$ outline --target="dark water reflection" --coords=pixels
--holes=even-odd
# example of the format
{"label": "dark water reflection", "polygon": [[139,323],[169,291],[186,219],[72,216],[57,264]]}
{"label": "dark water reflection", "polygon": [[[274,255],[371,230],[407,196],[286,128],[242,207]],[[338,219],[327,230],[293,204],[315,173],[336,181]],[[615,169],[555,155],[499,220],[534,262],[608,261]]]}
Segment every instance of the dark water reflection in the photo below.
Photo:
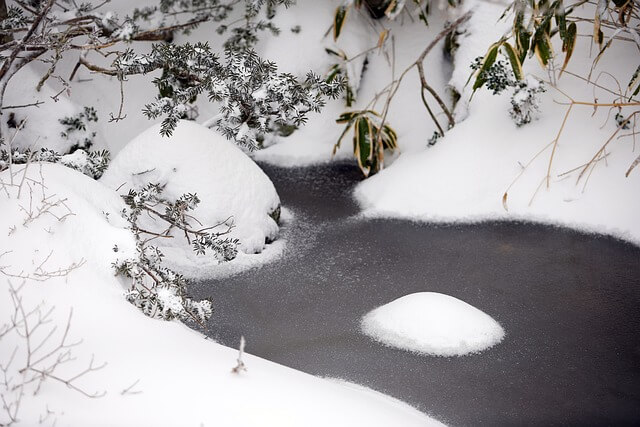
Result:
{"label": "dark water reflection", "polygon": [[[194,297],[213,297],[217,310],[209,324],[212,337],[235,348],[242,333],[247,339],[249,353],[316,375],[343,378],[395,396],[452,425],[565,425],[634,424],[640,422],[640,248],[610,238],[593,236],[556,228],[530,224],[496,223],[462,226],[439,226],[394,220],[358,220],[349,217],[359,211],[348,194],[360,177],[352,165],[332,165],[301,169],[264,168],[275,183],[284,205],[296,212],[297,220],[288,232],[290,253],[281,260],[223,281],[212,281],[193,285]],[[358,331],[360,317],[370,310],[406,294],[423,291],[441,292],[459,298],[487,313],[501,323],[508,334],[502,344],[479,354],[454,358],[420,356],[374,343]]]}

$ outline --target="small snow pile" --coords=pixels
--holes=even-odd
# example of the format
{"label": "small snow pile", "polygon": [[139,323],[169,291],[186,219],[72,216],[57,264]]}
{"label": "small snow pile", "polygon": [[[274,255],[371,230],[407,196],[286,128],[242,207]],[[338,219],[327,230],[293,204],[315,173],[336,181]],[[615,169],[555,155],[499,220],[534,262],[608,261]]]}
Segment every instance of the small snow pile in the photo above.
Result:
{"label": "small snow pile", "polygon": [[404,296],[374,310],[363,317],[361,325],[364,333],[383,344],[420,353],[441,356],[459,356],[482,351],[499,343],[505,335],[503,328],[491,317],[478,309],[454,297],[434,292],[422,292]]}
{"label": "small snow pile", "polygon": [[[205,227],[222,224],[221,232],[232,221],[233,227],[228,237],[240,239],[239,249],[246,253],[262,252],[266,242],[276,239],[278,231],[277,219],[280,201],[272,182],[254,162],[230,141],[203,126],[190,121],[181,121],[171,137],[160,136],[160,125],[154,125],[134,139],[119,152],[101,179],[104,184],[125,194],[132,188],[139,189],[150,183],[165,185],[162,197],[173,201],[185,193],[195,193],[201,201],[192,215]],[[183,246],[159,247],[169,258],[182,257],[187,264],[192,249],[179,239],[164,239],[158,244]]]}

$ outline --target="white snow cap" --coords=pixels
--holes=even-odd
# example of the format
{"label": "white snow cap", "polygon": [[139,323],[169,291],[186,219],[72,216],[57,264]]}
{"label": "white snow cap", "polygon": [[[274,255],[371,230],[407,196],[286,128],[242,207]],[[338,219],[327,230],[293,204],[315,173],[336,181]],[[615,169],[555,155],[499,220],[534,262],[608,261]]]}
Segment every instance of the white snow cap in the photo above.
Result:
{"label": "white snow cap", "polygon": [[201,202],[192,215],[205,226],[219,224],[232,216],[234,227],[229,236],[240,239],[239,249],[246,253],[260,252],[265,247],[265,240],[276,238],[279,225],[268,215],[278,208],[280,201],[272,182],[256,164],[232,142],[227,140],[221,135],[192,121],[180,121],[171,137],[160,136],[160,124],[156,124],[136,137],[118,153],[100,181],[124,194],[131,188],[140,188],[149,183],[167,184],[162,195],[171,201],[186,193],[196,193]]}
{"label": "white snow cap", "polygon": [[401,297],[366,314],[361,321],[362,330],[365,334],[386,345],[424,354],[443,356],[460,356],[481,351],[491,347],[500,342],[505,334],[504,329],[493,318],[476,308],[454,297],[434,292],[419,292]]}

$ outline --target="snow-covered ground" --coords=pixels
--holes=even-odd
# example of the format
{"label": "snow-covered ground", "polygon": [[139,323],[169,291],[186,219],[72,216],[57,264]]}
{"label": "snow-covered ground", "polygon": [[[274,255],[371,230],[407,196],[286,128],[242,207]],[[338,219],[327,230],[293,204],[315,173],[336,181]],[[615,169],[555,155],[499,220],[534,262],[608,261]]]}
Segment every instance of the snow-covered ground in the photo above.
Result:
{"label": "snow-covered ground", "polygon": [[371,311],[364,316],[361,323],[362,331],[372,338],[386,345],[420,353],[439,356],[459,356],[482,351],[495,345],[504,339],[505,332],[498,322],[482,311],[454,297],[434,292],[421,292],[404,296]]}
{"label": "snow-covered ground", "polygon": [[[0,229],[3,236],[0,263],[3,275],[0,285],[0,361],[3,378],[9,385],[0,389],[3,398],[21,425],[81,426],[86,425],[151,425],[155,426],[196,425],[236,426],[331,425],[440,425],[436,421],[406,405],[377,393],[310,376],[247,354],[242,357],[249,371],[233,374],[230,370],[236,365],[237,351],[215,343],[177,321],[170,322],[147,318],[123,298],[125,281],[114,276],[111,263],[134,254],[135,242],[119,212],[125,207],[117,193],[102,183],[60,165],[33,164],[28,167],[16,166],[0,175],[6,186],[1,199]],[[0,423],[8,422],[5,411],[0,411]],[[38,372],[46,372],[44,381],[40,382]],[[81,374],[89,366],[94,370]],[[34,381],[21,385],[32,377]]]}
{"label": "snow-covered ground", "polygon": [[[101,425],[425,425],[436,422],[412,408],[374,392],[313,377],[249,355],[243,357],[250,371],[232,375],[237,351],[209,341],[180,323],[148,319],[122,297],[127,285],[113,274],[112,263],[135,254],[135,240],[120,212],[125,208],[118,192],[150,182],[164,183],[169,197],[195,191],[203,201],[196,215],[210,226],[234,216],[233,236],[241,240],[239,259],[226,265],[193,256],[186,246],[163,246],[169,265],[195,277],[229,274],[280,256],[285,242],[264,245],[276,236],[279,229],[270,215],[280,204],[272,183],[246,155],[216,134],[195,123],[181,123],[172,139],[161,138],[141,112],[142,106],[157,94],[148,77],[135,76],[125,83],[124,120],[109,122],[108,114],[117,112],[121,101],[119,81],[80,70],[71,90],[62,91],[50,80],[37,95],[32,88],[49,66],[44,63],[23,68],[8,88],[6,103],[22,104],[44,99],[16,138],[14,146],[35,148],[43,146],[62,151],[74,143],[57,137],[63,129],[57,119],[79,113],[85,105],[99,107],[96,148],[109,148],[116,157],[100,182],[58,165],[16,166],[0,175],[0,236],[0,295],[0,364],[13,385],[25,377],[55,367],[41,385],[38,379],[1,394],[24,425]],[[451,66],[437,47],[425,62],[429,83],[443,95],[448,83],[463,95],[454,112],[459,123],[431,148],[426,145],[434,130],[420,99],[416,69],[407,75],[392,104],[387,121],[398,131],[400,152],[387,158],[388,168],[359,185],[354,193],[366,216],[386,216],[445,222],[503,219],[539,221],[609,234],[640,244],[640,170],[624,175],[638,152],[632,138],[615,139],[607,148],[607,157],[576,184],[579,167],[587,162],[616,128],[608,110],[575,105],[559,140],[546,185],[551,144],[565,116],[567,97],[549,85],[543,96],[540,119],[519,129],[508,119],[509,95],[495,96],[480,89],[470,103],[469,64],[504,33],[507,23],[496,23],[505,5],[470,0],[465,7],[475,9]],[[262,40],[257,50],[284,70],[302,76],[309,68],[323,74],[335,61],[323,48],[340,48],[351,58],[370,48],[366,70],[363,55],[349,62],[350,78],[360,81],[355,109],[363,108],[412,61],[440,29],[447,12],[434,10],[431,27],[405,17],[386,24],[395,40],[393,49],[375,49],[381,28],[352,12],[342,37],[335,43],[327,33],[337,1],[323,2],[307,0],[277,16],[282,35]],[[463,302],[438,294],[411,295],[377,309],[364,319],[364,330],[384,343],[430,354],[451,355],[481,350],[500,341],[505,332],[493,319]],[[269,147],[252,155],[258,160],[292,167],[332,160],[331,150],[343,128],[334,121],[346,108],[343,100],[330,101],[322,114],[309,116],[309,124],[287,138],[275,138]],[[637,50],[632,44],[614,43],[594,73],[600,85],[615,89],[615,79],[626,83],[637,64]],[[611,99],[611,94],[566,73],[558,82],[558,88],[578,101]],[[586,38],[580,38],[568,71],[585,76],[594,56]],[[214,32],[203,27],[186,37],[220,43]],[[215,107],[200,98],[200,124],[216,113]],[[549,78],[531,58],[524,70],[545,80]],[[72,381],[75,390],[62,383],[85,370],[93,356],[96,369]],[[350,158],[352,149],[347,137],[334,159]],[[76,57],[60,62],[57,72],[68,76]],[[83,340],[79,345],[59,347],[72,309],[67,343]],[[41,324],[29,338],[29,347],[18,331]],[[130,2],[117,0],[112,7],[128,7]],[[107,392],[103,397],[89,398],[83,394]],[[4,134],[13,135],[3,119]],[[429,320],[432,328],[416,327]],[[95,55],[96,64],[109,64]],[[282,219],[292,221],[285,208]],[[300,24],[301,32],[289,31]]]}
{"label": "snow-covered ground", "polygon": [[[640,198],[640,173],[636,170],[626,177],[625,172],[640,153],[631,135],[614,139],[606,148],[606,159],[596,162],[596,167],[578,180],[582,168],[616,130],[615,111],[601,106],[596,112],[591,106],[574,106],[560,136],[547,178],[553,144],[568,109],[566,93],[577,101],[611,102],[615,96],[607,90],[618,91],[618,82],[624,87],[637,66],[638,51],[633,43],[613,43],[591,75],[600,88],[573,75],[587,76],[597,52],[590,44],[590,38],[580,36],[567,70],[557,82],[557,90],[548,83],[541,97],[540,116],[528,125],[517,127],[508,116],[510,91],[495,97],[486,89],[479,89],[471,100],[470,64],[509,29],[509,19],[498,21],[507,4],[470,0],[463,7],[473,10],[472,18],[464,27],[451,65],[446,61],[440,45],[428,55],[424,66],[430,83],[445,99],[448,85],[462,94],[454,112],[458,124],[432,147],[427,144],[435,129],[422,104],[416,69],[412,70],[403,81],[389,111],[388,121],[398,133],[399,152],[386,158],[387,168],[358,186],[354,194],[367,217],[397,217],[434,222],[473,222],[491,220],[535,221],[611,235],[640,244]],[[258,160],[285,166],[292,166],[331,161],[331,149],[344,127],[333,121],[344,110],[363,108],[412,61],[440,30],[436,16],[428,28],[421,22],[384,22],[395,38],[395,57],[388,51],[374,49],[368,53],[368,63],[361,79],[356,104],[351,108],[345,107],[343,100],[330,102],[321,115],[311,117],[307,126],[254,155]],[[262,51],[287,67],[286,53],[294,51],[297,58],[290,70],[296,72],[309,67],[329,68],[333,58],[323,54],[322,47],[341,48],[350,53],[377,45],[378,34],[356,14],[349,15],[345,33],[336,43],[315,25],[305,25],[310,9],[317,20],[329,20],[334,8],[317,2],[287,11],[279,16],[284,28],[300,22],[304,31],[296,35],[285,31],[277,40],[262,43]],[[525,62],[524,72],[548,82],[550,77],[533,57]],[[334,159],[351,158],[352,143],[347,136]],[[556,63],[562,64],[564,55],[557,46]],[[578,29],[588,35],[592,30],[588,22]],[[373,108],[381,110],[384,95]],[[447,12],[433,11],[442,20]],[[319,46],[306,51],[299,46]],[[445,116],[439,114],[440,123],[446,123]]]}
{"label": "snow-covered ground", "polygon": [[[404,154],[390,167],[359,185],[354,193],[366,216],[390,216],[438,222],[470,222],[488,220],[524,220],[556,224],[593,232],[609,234],[640,244],[640,197],[640,173],[636,170],[625,178],[625,172],[640,153],[632,136],[613,140],[606,149],[606,158],[578,181],[578,176],[585,165],[616,130],[615,111],[602,107],[596,111],[590,106],[574,106],[558,141],[547,182],[546,178],[553,147],[552,141],[559,132],[570,101],[560,90],[580,102],[610,102],[615,96],[566,72],[557,82],[559,90],[547,85],[547,92],[542,95],[541,115],[538,120],[519,128],[508,118],[509,94],[495,96],[485,89],[478,90],[470,103],[471,88],[465,84],[471,72],[469,65],[474,57],[483,56],[489,44],[499,39],[505,26],[495,24],[504,6],[478,2],[456,55],[455,67],[450,83],[463,94],[456,113],[462,120],[434,146],[419,153]],[[638,51],[633,43],[614,43],[592,73],[599,85],[616,90],[616,81],[627,82],[637,66]],[[583,76],[588,75],[595,53],[590,54],[589,38],[579,38],[568,71]],[[546,81],[550,78],[532,57],[525,64],[525,71]],[[405,113],[417,107],[404,104]],[[557,62],[564,59],[560,53]],[[581,30],[588,33],[587,25]]]}

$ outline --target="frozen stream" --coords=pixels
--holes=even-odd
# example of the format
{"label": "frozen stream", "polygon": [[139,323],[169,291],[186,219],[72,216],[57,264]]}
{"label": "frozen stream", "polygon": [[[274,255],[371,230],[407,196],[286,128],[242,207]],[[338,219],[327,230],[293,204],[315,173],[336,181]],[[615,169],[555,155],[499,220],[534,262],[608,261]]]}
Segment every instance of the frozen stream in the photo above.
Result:
{"label": "frozen stream", "polygon": [[[352,165],[332,165],[301,169],[263,168],[273,181],[284,205],[294,212],[297,221],[285,231],[289,251],[283,259],[228,279],[194,284],[191,291],[195,297],[213,297],[216,311],[209,324],[210,335],[229,347],[237,347],[241,333],[247,338],[247,352],[315,375],[340,378],[359,383],[403,400],[451,425],[479,425],[634,424],[640,422],[640,248],[610,238],[589,236],[568,230],[528,224],[498,223],[458,226],[438,226],[393,220],[356,220],[357,207],[349,195],[360,174]],[[359,332],[359,319],[368,311],[404,295],[424,291],[442,292],[467,302],[495,318],[507,330],[504,342],[479,354],[449,358],[422,356],[380,345]]]}

